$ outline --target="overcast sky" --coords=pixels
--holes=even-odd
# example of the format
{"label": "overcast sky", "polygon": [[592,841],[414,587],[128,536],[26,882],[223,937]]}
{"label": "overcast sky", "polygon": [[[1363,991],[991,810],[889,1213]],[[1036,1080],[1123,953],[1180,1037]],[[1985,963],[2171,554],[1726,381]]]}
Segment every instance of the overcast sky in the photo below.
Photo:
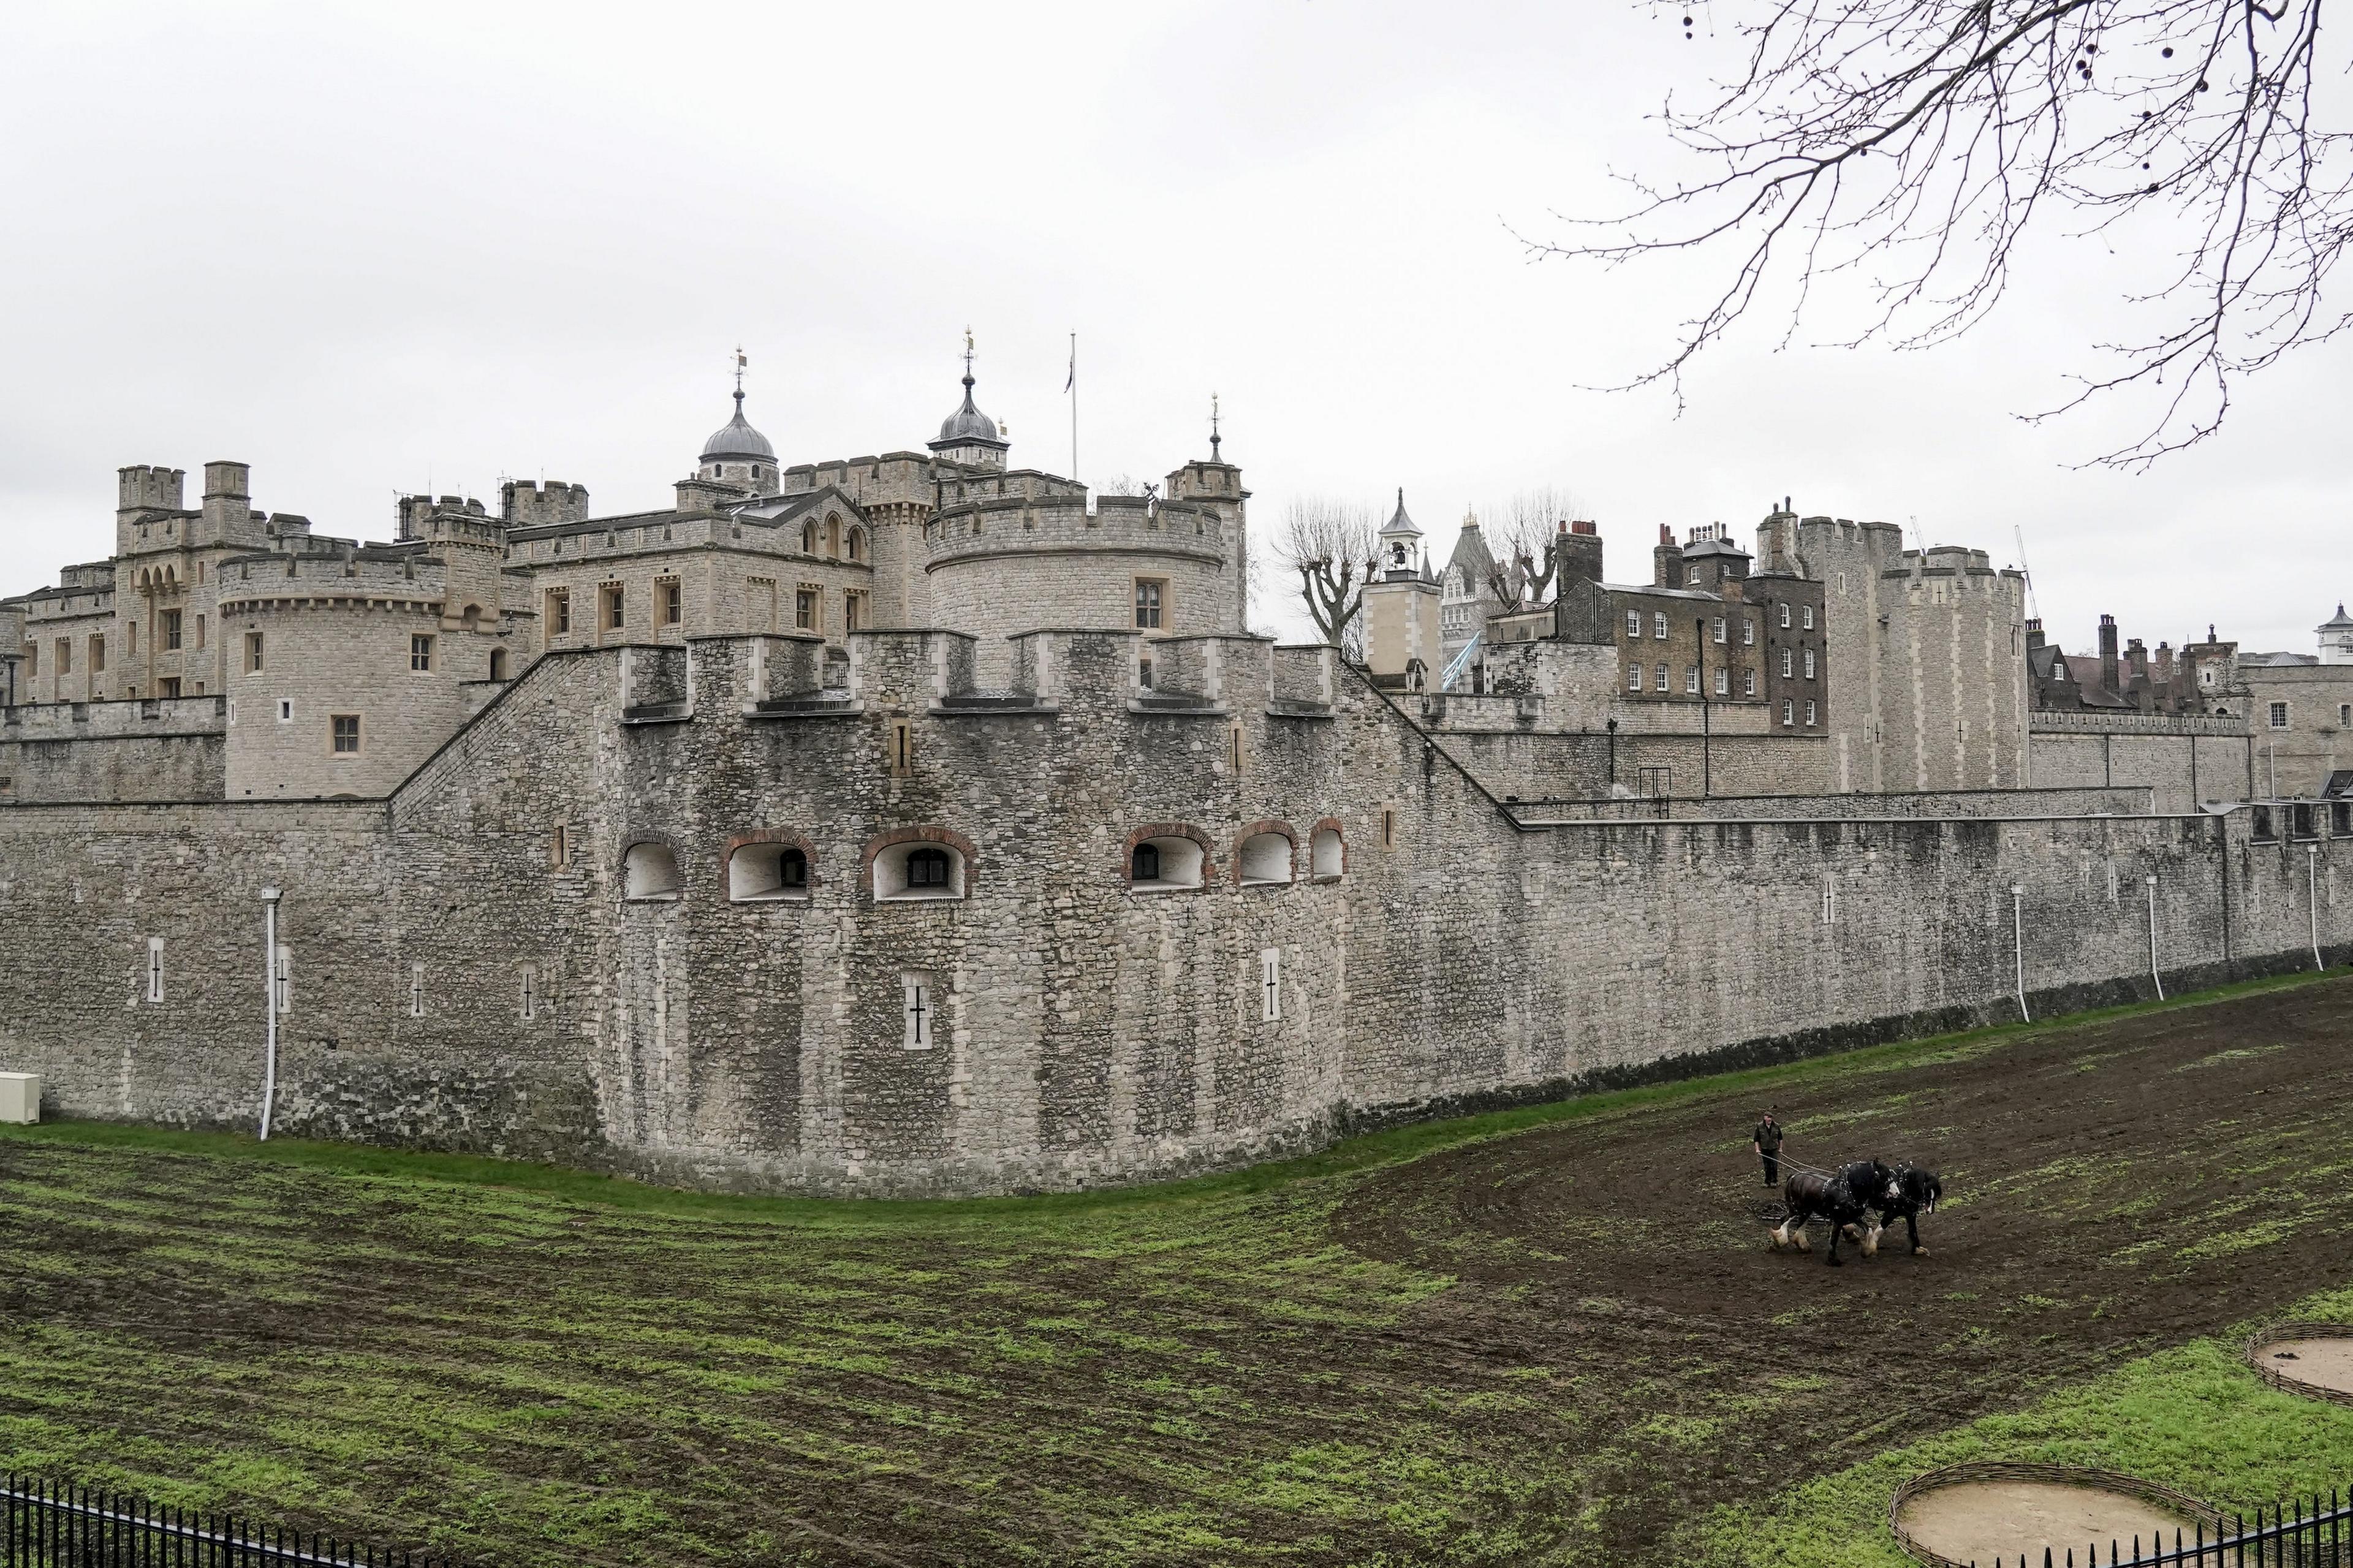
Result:
{"label": "overcast sky", "polygon": [[1080,334],[1079,477],[1157,476],[1206,448],[1212,391],[1263,542],[1290,498],[1315,492],[1385,503],[1398,487],[1442,554],[1466,510],[1537,484],[1569,488],[1601,525],[1612,579],[1644,580],[1658,527],[1726,521],[1747,542],[1769,501],[1788,494],[1803,512],[1886,519],[2012,563],[2021,531],[2043,616],[2070,647],[2088,647],[2103,610],[2153,645],[2218,626],[2247,647],[2303,650],[2348,588],[2346,393],[2353,343],[2308,352],[2248,389],[2222,437],[2141,478],[2068,467],[2138,432],[2102,416],[2028,429],[2012,416],[2055,399],[2131,278],[2095,243],[2063,245],[1985,331],[1931,354],[1791,348],[1764,321],[1700,366],[1680,419],[1665,393],[1596,394],[1662,352],[1705,284],[1700,272],[1533,266],[1514,237],[1609,201],[1609,169],[1659,164],[1651,110],[1719,47],[1630,5],[1313,3],[802,6],[214,4],[202,6],[16,5],[0,54],[0,164],[10,213],[0,272],[0,594],[110,553],[115,468],[146,461],[188,468],[219,457],[251,462],[257,506],[307,515],[322,532],[388,538],[398,491],[468,491],[494,504],[501,475],[586,482],[600,513],[660,505],[727,410],[733,349],[749,353],[748,412],[788,463],[920,447],[955,403],[963,330],[977,334],[980,405],[1008,425],[1015,464],[1071,469],[1068,333]]}

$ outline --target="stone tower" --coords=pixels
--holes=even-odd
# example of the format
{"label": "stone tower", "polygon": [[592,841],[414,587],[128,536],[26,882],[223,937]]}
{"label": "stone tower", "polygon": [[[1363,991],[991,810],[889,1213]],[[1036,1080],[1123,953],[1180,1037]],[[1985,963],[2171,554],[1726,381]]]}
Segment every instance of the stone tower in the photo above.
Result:
{"label": "stone tower", "polygon": [[1385,683],[1412,689],[1433,688],[1442,669],[1441,592],[1419,560],[1422,534],[1405,510],[1400,488],[1395,512],[1380,531],[1377,570],[1363,590],[1366,667]]}

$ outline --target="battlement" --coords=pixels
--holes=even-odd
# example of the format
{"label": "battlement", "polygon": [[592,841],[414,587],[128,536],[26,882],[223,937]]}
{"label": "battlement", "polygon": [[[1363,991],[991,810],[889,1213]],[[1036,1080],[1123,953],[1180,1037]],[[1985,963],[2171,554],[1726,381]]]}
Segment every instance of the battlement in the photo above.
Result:
{"label": "battlement", "polygon": [[114,566],[111,561],[66,565],[59,572],[59,587],[66,590],[111,592],[115,584]]}
{"label": "battlement", "polygon": [[437,498],[422,494],[400,496],[396,502],[396,539],[406,541],[428,537],[428,524],[440,516],[482,519],[490,517],[487,509],[481,501],[473,498],[447,495]]}
{"label": "battlement", "polygon": [[14,742],[222,733],[227,729],[227,699],[221,695],[172,699],[155,698],[89,701],[65,701],[18,705],[0,710],[0,742]]}
{"label": "battlement", "polygon": [[928,508],[934,501],[934,460],[926,455],[899,451],[880,455],[795,465],[779,471],[779,493],[787,497],[834,486],[856,499],[861,506],[915,501]]}
{"label": "battlement", "polygon": [[556,480],[538,481],[505,480],[501,487],[501,518],[511,529],[580,521],[589,515],[590,498],[586,486]]}
{"label": "battlement", "polygon": [[926,528],[926,548],[932,563],[1028,551],[1111,549],[1192,555],[1213,561],[1224,561],[1229,550],[1229,525],[1214,508],[1191,501],[1156,501],[1145,497],[1103,496],[1090,510],[1082,493],[1035,497],[1008,496],[945,505]]}
{"label": "battlement", "polygon": [[137,465],[118,469],[118,511],[130,511],[146,510],[176,511],[183,509],[185,471],[158,465]]}
{"label": "battlement", "polygon": [[441,558],[414,551],[375,547],[343,548],[297,553],[267,553],[235,557],[222,563],[217,574],[223,616],[280,600],[327,600],[380,598],[416,603],[438,601],[445,590],[445,563]]}

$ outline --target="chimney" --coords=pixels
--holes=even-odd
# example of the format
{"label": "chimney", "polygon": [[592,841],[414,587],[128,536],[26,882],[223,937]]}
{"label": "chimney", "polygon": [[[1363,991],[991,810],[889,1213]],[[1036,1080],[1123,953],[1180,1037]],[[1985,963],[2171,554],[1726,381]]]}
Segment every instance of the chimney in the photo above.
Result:
{"label": "chimney", "polygon": [[1574,521],[1564,525],[1565,531],[1556,535],[1558,571],[1556,585],[1556,597],[1579,582],[1599,582],[1603,580],[1603,543],[1594,522],[1588,521]]}
{"label": "chimney", "polygon": [[2104,614],[2101,617],[2099,632],[2099,652],[2101,662],[2103,689],[2111,693],[2120,693],[2118,646],[2118,634],[2114,616]]}
{"label": "chimney", "polygon": [[1680,587],[1683,585],[1684,572],[1681,547],[1675,542],[1671,528],[1662,523],[1659,529],[1659,543],[1654,549],[1654,584],[1659,586]]}
{"label": "chimney", "polygon": [[2039,648],[2044,645],[2045,638],[2042,622],[2038,618],[2029,618],[2025,624],[2026,646],[2030,650]]}

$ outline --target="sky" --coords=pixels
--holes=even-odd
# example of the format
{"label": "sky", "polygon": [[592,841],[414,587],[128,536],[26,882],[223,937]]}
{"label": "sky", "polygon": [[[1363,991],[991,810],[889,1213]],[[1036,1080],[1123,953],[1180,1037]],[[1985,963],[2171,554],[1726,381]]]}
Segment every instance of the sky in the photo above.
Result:
{"label": "sky", "polygon": [[[253,464],[254,503],[334,534],[386,539],[400,492],[496,494],[501,476],[585,482],[600,514],[661,505],[727,412],[734,349],[748,354],[747,412],[788,463],[919,447],[956,404],[964,331],[976,334],[979,405],[1007,425],[1015,465],[1073,472],[1067,363],[1077,333],[1077,476],[1154,479],[1206,450],[1214,393],[1262,553],[1287,504],[1308,495],[1408,506],[1443,557],[1467,512],[1544,485],[1572,491],[1601,529],[1612,580],[1644,580],[1658,530],[1724,521],[1744,540],[1779,497],[1809,514],[1879,519],[2031,569],[2037,608],[2060,641],[2089,649],[2102,612],[2153,646],[2218,629],[2245,647],[2302,650],[2352,584],[2343,427],[2353,341],[2305,352],[2247,387],[2221,436],[2140,476],[2080,466],[2139,432],[2129,409],[2027,426],[2016,416],[2061,399],[2135,280],[2124,259],[2088,241],[2043,245],[2003,310],[1961,342],[1924,353],[1821,347],[1762,319],[1702,361],[1683,391],[1602,392],[1662,355],[1715,275],[1701,258],[1606,272],[1532,258],[1527,244],[1618,201],[1612,173],[1668,166],[1655,110],[1724,58],[1726,39],[1634,5],[1169,0],[1154,5],[213,4],[16,5],[0,57],[0,178],[10,195],[0,295],[0,595],[27,591],[111,551],[115,468],[138,462],[187,468],[224,457]],[[1271,574],[1255,619],[1287,637],[1305,624]]]}

